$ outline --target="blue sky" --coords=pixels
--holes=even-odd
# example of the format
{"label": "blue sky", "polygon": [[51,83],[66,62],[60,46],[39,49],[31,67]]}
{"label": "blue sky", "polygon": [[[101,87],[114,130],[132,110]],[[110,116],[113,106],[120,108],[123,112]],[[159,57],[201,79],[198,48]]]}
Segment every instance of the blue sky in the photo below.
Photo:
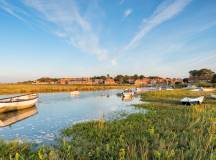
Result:
{"label": "blue sky", "polygon": [[60,0],[0,0],[0,82],[23,81],[21,80],[35,79],[43,76],[60,77],[85,76],[96,75],[136,74],[155,75],[167,77],[183,77],[188,76],[188,71],[193,69],[208,68],[216,71],[216,0]]}

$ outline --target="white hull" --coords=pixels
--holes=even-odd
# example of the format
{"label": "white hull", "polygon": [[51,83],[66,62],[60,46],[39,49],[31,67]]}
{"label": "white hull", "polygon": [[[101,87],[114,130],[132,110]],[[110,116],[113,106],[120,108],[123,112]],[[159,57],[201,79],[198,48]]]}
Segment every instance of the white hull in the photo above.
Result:
{"label": "white hull", "polygon": [[80,92],[78,91],[74,91],[69,93],[73,96],[79,96],[80,94]]}
{"label": "white hull", "polygon": [[36,94],[30,94],[32,95],[27,95],[14,97],[2,99],[0,99],[0,113],[5,112],[16,110],[19,110],[28,108],[34,106],[37,102],[38,98]]}
{"label": "white hull", "polygon": [[202,97],[194,98],[190,98],[186,97],[182,99],[181,98],[181,103],[185,105],[197,104],[201,104],[203,102],[204,98],[204,96],[200,96]]}

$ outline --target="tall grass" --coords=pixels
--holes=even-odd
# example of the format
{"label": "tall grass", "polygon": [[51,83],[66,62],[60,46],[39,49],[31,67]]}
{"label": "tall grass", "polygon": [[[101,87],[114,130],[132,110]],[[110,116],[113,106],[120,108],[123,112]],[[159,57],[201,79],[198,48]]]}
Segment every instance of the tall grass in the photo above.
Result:
{"label": "tall grass", "polygon": [[24,93],[29,93],[48,92],[64,92],[77,90],[82,91],[92,91],[96,90],[115,89],[120,89],[129,88],[133,86],[125,85],[41,85],[23,84],[0,84],[0,94],[5,94]]}
{"label": "tall grass", "polygon": [[32,150],[28,144],[17,144],[0,142],[0,158],[5,159],[34,159],[55,160],[53,159],[66,160],[76,159],[83,160],[90,160],[94,159],[99,160],[117,159],[124,160],[143,160],[152,159],[171,160],[175,159],[200,160],[212,160],[216,159],[216,100],[208,98],[205,100],[205,104],[192,106],[188,107],[177,104],[177,99],[181,98],[186,95],[195,96],[201,95],[206,93],[195,93],[191,94],[187,91],[166,91],[162,92],[149,92],[142,95],[142,99],[146,101],[151,101],[151,104],[140,104],[136,107],[148,109],[148,113],[144,114],[140,113],[132,114],[125,118],[108,121],[104,121],[103,116],[97,121],[93,121],[77,124],[63,130],[57,145],[48,147],[41,146],[38,149]]}

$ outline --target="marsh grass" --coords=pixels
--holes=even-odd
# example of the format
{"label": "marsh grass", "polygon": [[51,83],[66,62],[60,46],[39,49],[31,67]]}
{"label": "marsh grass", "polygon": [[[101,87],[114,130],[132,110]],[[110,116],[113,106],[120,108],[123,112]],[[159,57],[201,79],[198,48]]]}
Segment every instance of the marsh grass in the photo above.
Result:
{"label": "marsh grass", "polygon": [[142,100],[151,101],[151,103],[138,105],[136,107],[150,110],[145,114],[141,113],[132,114],[125,118],[106,121],[102,118],[96,121],[85,122],[77,124],[68,128],[64,129],[57,145],[47,147],[41,146],[39,149],[32,151],[30,146],[26,144],[5,144],[5,142],[0,142],[0,157],[3,159],[37,159],[52,160],[56,159],[63,160],[71,160],[75,159],[84,160],[90,160],[94,159],[99,160],[148,160],[146,159],[155,160],[159,159],[164,160],[183,159],[190,160],[216,160],[216,101],[209,98],[205,99],[205,104],[192,106],[188,107],[180,105],[177,101],[184,96],[197,96],[205,94],[207,98],[210,93],[191,93],[187,91],[182,91],[173,91],[151,92],[145,93],[141,96]]}
{"label": "marsh grass", "polygon": [[130,88],[133,86],[125,85],[42,85],[24,84],[0,84],[0,94],[6,94],[25,93],[30,93],[49,92],[66,92],[78,90],[81,91],[93,91],[97,90],[116,89],[121,89]]}

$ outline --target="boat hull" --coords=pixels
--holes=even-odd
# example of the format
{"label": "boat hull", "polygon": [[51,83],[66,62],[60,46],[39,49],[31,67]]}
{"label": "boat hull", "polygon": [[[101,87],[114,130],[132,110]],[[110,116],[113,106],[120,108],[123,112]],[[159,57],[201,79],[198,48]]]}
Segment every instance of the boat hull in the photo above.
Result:
{"label": "boat hull", "polygon": [[12,97],[0,99],[0,113],[12,111],[16,110],[20,110],[32,107],[36,105],[38,99],[38,95],[36,94],[30,94],[28,95],[24,95]]}
{"label": "boat hull", "polygon": [[31,100],[18,102],[6,103],[0,103],[0,113],[7,112],[15,110],[19,110],[28,108],[32,107],[36,104],[37,100],[38,99],[35,99]]}

